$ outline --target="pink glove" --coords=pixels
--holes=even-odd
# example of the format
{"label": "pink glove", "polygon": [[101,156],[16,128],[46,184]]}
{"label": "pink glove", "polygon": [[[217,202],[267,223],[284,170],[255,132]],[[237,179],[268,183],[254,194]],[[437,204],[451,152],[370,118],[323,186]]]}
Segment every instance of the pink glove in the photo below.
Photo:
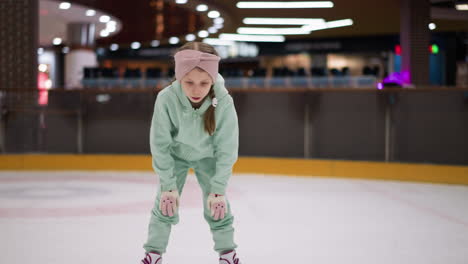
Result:
{"label": "pink glove", "polygon": [[163,215],[167,216],[168,215],[172,217],[177,211],[179,204],[179,194],[177,190],[172,190],[168,191],[162,192],[160,199],[159,208]]}
{"label": "pink glove", "polygon": [[208,198],[207,201],[207,207],[210,208],[212,218],[214,216],[214,220],[223,219],[228,211],[227,205],[225,197],[224,195],[210,193]]}

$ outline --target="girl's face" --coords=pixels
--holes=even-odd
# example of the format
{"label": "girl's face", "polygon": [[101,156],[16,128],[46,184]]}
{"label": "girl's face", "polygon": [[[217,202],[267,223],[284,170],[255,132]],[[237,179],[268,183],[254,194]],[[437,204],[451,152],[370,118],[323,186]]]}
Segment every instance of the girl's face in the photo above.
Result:
{"label": "girl's face", "polygon": [[213,82],[209,74],[205,71],[197,67],[196,67],[188,73],[181,79],[181,83],[183,90],[185,94],[193,103],[197,103],[203,100],[208,94],[213,83]]}

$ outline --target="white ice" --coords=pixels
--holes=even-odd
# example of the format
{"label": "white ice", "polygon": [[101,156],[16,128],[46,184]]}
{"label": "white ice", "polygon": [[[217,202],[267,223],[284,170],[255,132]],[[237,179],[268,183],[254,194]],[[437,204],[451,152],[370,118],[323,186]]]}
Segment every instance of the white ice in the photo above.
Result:
{"label": "white ice", "polygon": [[[468,264],[468,186],[317,177],[294,177],[277,175],[237,174],[230,179],[227,195],[232,207],[238,256],[243,264],[288,264],[292,263],[335,264]],[[11,264],[35,263],[40,264],[92,264],[96,263],[139,264],[144,252],[142,245],[146,241],[148,223],[158,184],[157,176],[151,172],[39,171],[30,172],[2,171],[0,175],[0,263]],[[209,228],[203,217],[201,193],[194,174],[189,174],[181,197],[180,222],[173,227],[167,251],[163,256],[163,264],[219,263]]]}

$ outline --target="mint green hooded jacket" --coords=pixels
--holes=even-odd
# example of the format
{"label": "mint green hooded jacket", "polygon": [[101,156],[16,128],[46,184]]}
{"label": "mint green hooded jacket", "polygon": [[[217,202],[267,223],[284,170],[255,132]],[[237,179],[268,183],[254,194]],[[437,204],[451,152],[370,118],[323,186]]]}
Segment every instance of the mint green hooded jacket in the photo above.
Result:
{"label": "mint green hooded jacket", "polygon": [[155,172],[159,175],[162,191],[176,190],[176,177],[174,173],[174,155],[181,159],[189,161],[196,161],[208,157],[214,157],[216,161],[216,172],[210,180],[210,192],[225,195],[226,186],[232,173],[232,168],[238,157],[238,146],[239,138],[237,114],[233,100],[225,87],[223,78],[219,73],[213,89],[218,102],[215,112],[216,129],[211,137],[204,129],[203,115],[212,103],[212,99],[208,96],[198,109],[194,109],[183,91],[179,80],[177,80],[160,91],[155,102],[150,131],[150,146],[152,157],[152,166]]}

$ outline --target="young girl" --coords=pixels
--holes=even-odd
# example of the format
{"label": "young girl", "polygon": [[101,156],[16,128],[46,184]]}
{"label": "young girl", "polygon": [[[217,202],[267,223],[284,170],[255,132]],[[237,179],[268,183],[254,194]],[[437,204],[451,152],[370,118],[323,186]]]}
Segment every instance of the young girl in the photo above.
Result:
{"label": "young girl", "polygon": [[160,180],[159,188],[150,220],[147,241],[143,246],[146,252],[142,264],[162,264],[162,255],[166,250],[172,225],[179,223],[178,207],[188,170],[193,168],[203,194],[204,216],[210,227],[214,242],[214,250],[220,254],[219,264],[241,264],[235,253],[236,244],[233,239],[234,227],[230,204],[226,197],[225,191],[232,172],[232,168],[238,157],[238,120],[233,100],[224,85],[224,80],[218,72],[219,56],[212,46],[199,42],[188,42],[175,53],[175,81],[158,93],[154,107],[154,111],[150,131],[150,145],[152,156],[152,165]]}

